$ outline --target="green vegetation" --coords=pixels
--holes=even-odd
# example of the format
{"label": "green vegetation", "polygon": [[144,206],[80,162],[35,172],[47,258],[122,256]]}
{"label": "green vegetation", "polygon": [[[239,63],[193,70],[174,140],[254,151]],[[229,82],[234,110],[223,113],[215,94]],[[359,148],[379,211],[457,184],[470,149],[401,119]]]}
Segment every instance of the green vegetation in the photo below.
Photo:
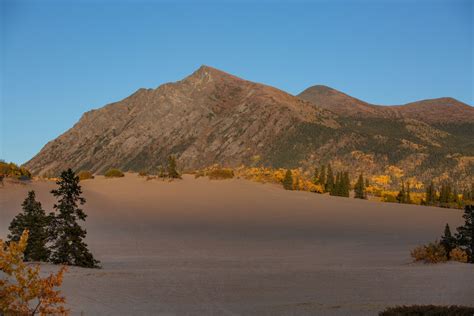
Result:
{"label": "green vegetation", "polygon": [[10,232],[8,236],[9,242],[18,242],[25,230],[29,230],[29,241],[24,252],[24,261],[47,261],[50,254],[47,244],[49,240],[49,227],[53,216],[48,216],[42,208],[41,203],[36,200],[35,191],[29,191],[28,195],[22,204],[23,212],[17,215],[10,224],[9,229]]}
{"label": "green vegetation", "polygon": [[460,306],[453,305],[451,306],[422,305],[412,305],[410,306],[404,306],[390,307],[379,313],[379,316],[420,316],[424,315],[429,316],[470,316],[474,315],[474,307]]}
{"label": "green vegetation", "polygon": [[433,242],[426,245],[420,246],[411,251],[411,255],[415,261],[422,261],[426,263],[435,263],[444,262],[448,260],[453,260],[463,262],[474,263],[474,206],[470,205],[466,205],[463,217],[465,221],[464,225],[458,227],[455,236],[452,236],[450,228],[448,224],[446,224],[443,235],[440,242]]}
{"label": "green vegetation", "polygon": [[354,187],[355,196],[353,197],[361,199],[365,199],[367,198],[366,191],[366,187],[363,176],[364,175],[360,174],[357,182]]}
{"label": "green vegetation", "polygon": [[112,168],[113,169],[109,169],[104,175],[108,178],[120,177],[124,177],[124,173],[118,169]]}
{"label": "green vegetation", "polygon": [[54,241],[51,247],[52,252],[51,261],[57,264],[62,264],[73,265],[90,268],[97,268],[99,263],[87,249],[87,245],[83,240],[86,235],[86,231],[77,221],[85,221],[87,216],[79,206],[85,204],[85,200],[82,196],[81,186],[79,184],[79,177],[70,169],[62,172],[59,179],[56,183],[59,187],[55,190],[50,191],[58,200],[54,207],[56,214],[52,222],[52,226]]}
{"label": "green vegetation", "polygon": [[81,181],[89,179],[93,179],[94,177],[94,175],[89,171],[83,170],[78,173],[78,176],[80,180]]}
{"label": "green vegetation", "polygon": [[24,254],[24,261],[48,261],[57,264],[73,265],[90,268],[99,268],[99,263],[87,249],[87,245],[83,240],[86,236],[86,231],[77,221],[85,221],[87,216],[79,206],[85,203],[79,183],[80,179],[72,170],[68,169],[62,172],[57,182],[58,188],[51,191],[52,195],[58,199],[54,206],[55,212],[47,215],[42,208],[41,203],[36,200],[34,191],[30,191],[22,205],[23,211],[14,218],[10,224],[8,237],[10,242],[18,242],[22,237],[25,231],[29,232],[29,239]]}

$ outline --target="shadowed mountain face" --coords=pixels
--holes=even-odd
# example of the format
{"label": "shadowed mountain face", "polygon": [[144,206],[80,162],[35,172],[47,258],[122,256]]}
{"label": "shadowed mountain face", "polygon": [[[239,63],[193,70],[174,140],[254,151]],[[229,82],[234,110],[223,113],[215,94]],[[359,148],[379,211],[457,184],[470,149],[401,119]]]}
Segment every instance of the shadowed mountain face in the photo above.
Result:
{"label": "shadowed mountain face", "polygon": [[112,167],[133,171],[147,170],[152,172],[165,163],[167,155],[175,154],[182,169],[202,168],[216,163],[226,166],[259,164],[276,167],[303,167],[309,169],[318,164],[330,161],[338,168],[369,174],[382,173],[390,165],[398,166],[408,174],[423,178],[438,177],[457,177],[463,182],[472,180],[474,160],[474,142],[472,138],[474,122],[473,108],[449,98],[416,102],[402,106],[386,107],[372,105],[353,98],[330,88],[319,86],[309,88],[297,97],[272,87],[244,80],[210,67],[203,66],[180,82],[165,84],[155,89],[141,89],[123,100],[86,113],[71,129],[46,145],[26,166],[36,174],[54,174],[68,167],[78,170],[85,169],[100,173]]}

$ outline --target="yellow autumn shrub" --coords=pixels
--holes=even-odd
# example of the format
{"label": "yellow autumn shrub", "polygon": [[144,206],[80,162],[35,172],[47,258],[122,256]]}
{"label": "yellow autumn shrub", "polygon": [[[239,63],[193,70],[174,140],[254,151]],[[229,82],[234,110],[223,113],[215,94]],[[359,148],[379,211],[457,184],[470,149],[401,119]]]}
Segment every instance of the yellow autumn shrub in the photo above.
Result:
{"label": "yellow autumn shrub", "polygon": [[450,260],[465,263],[469,262],[468,261],[468,256],[466,252],[462,249],[458,247],[457,247],[450,251]]}
{"label": "yellow autumn shrub", "polygon": [[67,268],[63,267],[55,274],[52,274],[44,278],[40,278],[40,266],[27,264],[23,262],[23,254],[26,248],[28,237],[28,231],[24,231],[18,242],[11,242],[7,245],[4,241],[0,239],[0,271],[2,272],[0,282],[0,314],[11,315],[67,315],[69,311],[63,306],[65,299],[57,289],[62,283],[63,275]]}

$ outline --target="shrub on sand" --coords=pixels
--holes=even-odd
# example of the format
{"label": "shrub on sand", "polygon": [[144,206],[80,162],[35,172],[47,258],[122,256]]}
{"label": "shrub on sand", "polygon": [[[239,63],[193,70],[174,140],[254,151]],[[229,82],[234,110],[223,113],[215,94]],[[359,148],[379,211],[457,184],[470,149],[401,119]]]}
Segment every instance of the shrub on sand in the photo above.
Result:
{"label": "shrub on sand", "polygon": [[453,305],[451,306],[422,305],[412,305],[410,306],[402,306],[390,307],[379,313],[379,316],[410,316],[421,315],[446,316],[450,315],[463,316],[470,316],[474,315],[474,307],[460,306]]}
{"label": "shrub on sand", "polygon": [[80,181],[89,179],[93,179],[94,177],[92,173],[89,171],[83,170],[78,173],[78,174]]}
{"label": "shrub on sand", "polygon": [[447,255],[445,250],[443,246],[438,242],[433,242],[435,243],[430,243],[426,245],[419,246],[414,249],[410,253],[415,262],[422,261],[426,263],[438,263],[447,261]]}
{"label": "shrub on sand", "polygon": [[466,251],[458,247],[451,250],[450,255],[450,260],[465,263],[469,262],[468,261],[468,256]]}
{"label": "shrub on sand", "polygon": [[105,174],[105,177],[111,178],[116,177],[124,177],[124,176],[123,172],[118,169],[111,168],[113,169],[109,169]]}
{"label": "shrub on sand", "polygon": [[212,180],[226,179],[230,179],[234,178],[234,173],[232,169],[228,168],[217,168],[219,169],[214,169],[209,171],[207,174],[208,178]]}

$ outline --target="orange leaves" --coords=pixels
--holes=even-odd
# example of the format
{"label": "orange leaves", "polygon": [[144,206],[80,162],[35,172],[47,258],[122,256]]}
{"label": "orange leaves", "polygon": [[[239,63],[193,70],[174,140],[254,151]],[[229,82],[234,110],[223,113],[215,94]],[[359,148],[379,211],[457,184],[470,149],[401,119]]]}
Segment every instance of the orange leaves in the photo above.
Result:
{"label": "orange leaves", "polygon": [[40,265],[34,265],[23,263],[23,253],[27,245],[28,235],[28,231],[24,231],[18,242],[11,242],[7,245],[4,241],[0,239],[0,269],[3,273],[0,282],[0,311],[6,314],[50,315],[48,314],[63,315],[68,314],[68,310],[64,308],[65,298],[61,295],[60,291],[55,289],[61,285],[66,268],[62,267],[56,274],[52,274],[44,278],[40,277]]}

